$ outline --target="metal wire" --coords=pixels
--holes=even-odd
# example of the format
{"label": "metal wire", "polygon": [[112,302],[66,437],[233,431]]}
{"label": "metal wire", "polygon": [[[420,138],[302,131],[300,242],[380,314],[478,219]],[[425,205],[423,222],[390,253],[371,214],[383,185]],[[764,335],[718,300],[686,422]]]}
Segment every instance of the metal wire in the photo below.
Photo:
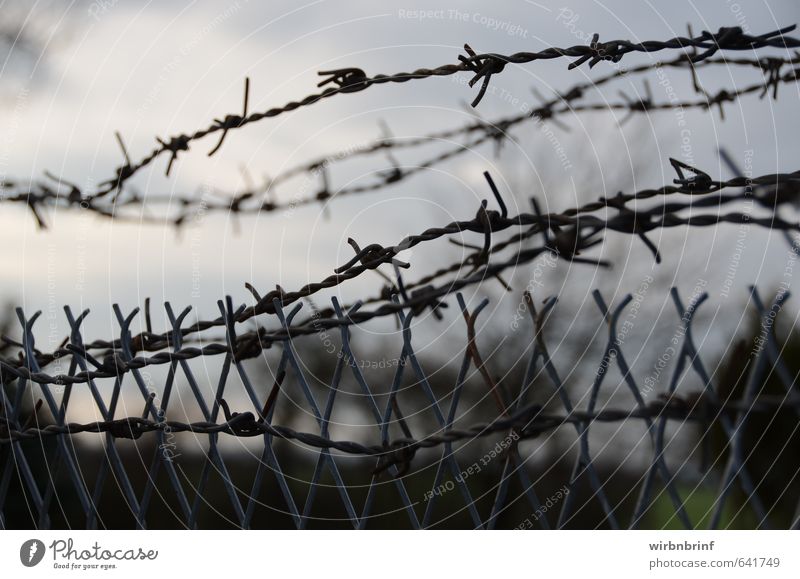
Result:
{"label": "metal wire", "polygon": [[[400,304],[387,299],[400,288],[386,287],[380,296],[365,301],[382,304],[373,310],[353,312],[344,323],[359,324],[377,317],[390,316],[405,308],[418,312],[439,307],[441,299],[464,288],[501,275],[505,270],[525,264],[548,252],[571,262],[608,266],[607,262],[582,257],[581,253],[598,243],[597,235],[607,231],[639,236],[654,253],[656,260],[660,260],[660,253],[645,236],[651,230],[683,226],[704,227],[747,221],[750,225],[785,231],[797,231],[800,227],[777,216],[774,211],[778,205],[793,202],[800,185],[800,171],[752,178],[738,177],[724,181],[713,180],[703,171],[672,159],[678,177],[673,185],[605,198],[558,214],[523,213],[511,218],[481,205],[475,218],[456,222],[407,237],[394,246],[369,245],[360,250],[349,262],[321,281],[308,284],[295,291],[287,291],[279,286],[262,296],[250,284],[246,284],[256,300],[252,306],[242,304],[231,314],[236,323],[242,323],[258,315],[275,313],[281,308],[352,279],[381,265],[396,263],[399,252],[454,234],[479,233],[484,236],[484,246],[464,260],[442,269],[416,283],[403,285]],[[0,368],[6,375],[29,379],[40,383],[59,384],[85,382],[95,377],[111,377],[152,365],[168,364],[176,357],[183,360],[232,352],[237,361],[256,356],[264,349],[285,338],[337,327],[343,323],[328,308],[315,319],[290,328],[269,331],[264,327],[241,334],[233,344],[210,343],[200,347],[189,346],[179,352],[159,353],[122,362],[118,355],[120,340],[96,340],[81,347],[87,350],[107,350],[101,359],[87,358],[95,369],[71,376],[53,376],[32,370],[26,356],[0,358]],[[771,209],[762,217],[738,212],[680,215],[683,211],[698,207],[714,207],[757,199]],[[161,350],[175,342],[172,333],[142,332],[132,342],[133,352]],[[66,344],[53,353],[33,352],[39,366],[75,352],[76,344]],[[181,337],[226,325],[225,319],[221,317],[213,320],[203,320],[181,330]],[[687,196],[689,201],[658,204],[648,209],[640,209],[637,202],[677,194]],[[524,231],[492,246],[492,236],[513,227]],[[524,249],[522,242],[538,234],[544,234],[544,244]],[[434,287],[430,282],[449,273],[458,273],[469,269],[468,275],[454,277]],[[489,257],[509,247],[517,249],[510,257],[492,262]],[[724,196],[713,194],[728,188],[742,188],[741,193]],[[769,188],[771,197],[754,197],[754,188]],[[589,213],[611,208],[617,215],[598,217]],[[693,174],[686,178],[685,170]]]}
{"label": "metal wire", "polygon": [[[760,97],[770,94],[777,99],[777,85],[797,82],[797,69],[782,73],[783,68],[800,62],[800,57],[752,59],[706,60],[697,65],[691,63],[691,55],[682,55],[670,61],[651,63],[613,73],[592,81],[579,83],[530,111],[487,121],[481,120],[458,128],[435,132],[414,139],[395,139],[389,135],[367,146],[334,153],[292,168],[261,184],[231,193],[215,192],[216,201],[205,193],[202,197],[177,194],[161,195],[150,193],[146,197],[121,187],[111,201],[86,195],[80,187],[50,173],[44,174],[50,182],[21,182],[8,180],[3,183],[4,194],[0,200],[27,205],[40,227],[47,227],[41,209],[49,207],[89,212],[103,218],[134,221],[138,223],[185,225],[201,208],[203,213],[222,212],[232,215],[275,212],[333,200],[352,195],[381,191],[473,150],[486,143],[493,143],[498,151],[505,140],[512,138],[511,129],[528,122],[556,121],[559,116],[591,112],[625,111],[627,115],[621,119],[622,125],[635,114],[646,114],[669,110],[708,109],[718,107],[724,118],[723,106],[749,94],[760,93]],[[645,80],[646,96],[621,94],[622,100],[615,102],[593,103],[575,103],[589,90],[616,79],[650,71],[660,67],[688,68],[693,71],[694,87],[703,96],[698,100],[654,102]],[[391,155],[392,166],[381,172],[378,179],[370,183],[334,189],[330,186],[329,172],[332,165],[350,158],[382,152],[390,155],[392,150],[413,148],[462,135],[478,133],[476,137],[407,167],[401,167]],[[702,88],[694,75],[695,67],[722,64],[757,67],[764,71],[764,81],[736,89],[721,89],[711,96]],[[321,180],[321,189],[310,195],[283,202],[275,200],[275,187],[299,175]],[[148,215],[143,209],[158,205],[178,207],[177,215]],[[125,208],[139,208],[136,213],[126,213]]]}
{"label": "metal wire", "polygon": [[[796,27],[792,26],[758,36],[746,35],[740,27],[722,28],[715,34],[705,31],[697,37],[676,37],[666,41],[650,41],[637,43],[621,40],[600,43],[596,34],[591,44],[562,48],[549,48],[539,52],[522,52],[506,56],[498,54],[471,54],[459,57],[460,64],[418,69],[410,73],[368,76],[359,69],[351,68],[319,73],[330,77],[321,82],[320,86],[332,82],[338,86],[263,112],[248,114],[249,78],[245,83],[244,105],[242,114],[228,114],[222,120],[216,119],[212,125],[191,134],[181,134],[166,139],[156,138],[160,146],[136,163],[132,162],[120,135],[117,136],[125,160],[124,164],[116,168],[114,177],[103,182],[97,192],[85,195],[78,186],[71,185],[68,197],[70,203],[87,207],[94,206],[96,200],[119,191],[129,179],[164,153],[170,153],[167,171],[171,169],[179,153],[188,151],[192,142],[222,130],[222,137],[210,154],[218,150],[228,132],[258,121],[313,104],[333,95],[360,91],[377,84],[395,83],[437,76],[447,76],[461,72],[474,72],[470,87],[482,80],[481,88],[473,106],[477,104],[485,93],[492,75],[501,72],[507,64],[524,64],[539,60],[566,57],[579,57],[569,68],[573,68],[589,61],[590,67],[603,60],[618,62],[627,54],[634,52],[650,53],[668,49],[685,51],[685,56],[669,62],[668,66],[682,66],[688,54],[688,63],[695,64],[710,59],[720,50],[742,51],[769,47],[800,48],[800,41],[784,35]],[[777,85],[775,77],[783,64],[793,63],[794,59],[767,58],[758,60],[734,59],[725,62],[757,66],[770,75],[765,87]],[[717,96],[721,103],[726,98]],[[103,214],[102,209],[98,207],[97,212]],[[34,204],[32,211],[37,215]]]}

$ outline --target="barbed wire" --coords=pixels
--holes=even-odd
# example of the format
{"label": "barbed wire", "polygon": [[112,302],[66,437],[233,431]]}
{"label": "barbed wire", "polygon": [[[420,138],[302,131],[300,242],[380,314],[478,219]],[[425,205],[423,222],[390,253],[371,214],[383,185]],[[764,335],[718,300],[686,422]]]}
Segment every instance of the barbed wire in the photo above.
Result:
{"label": "barbed wire", "polygon": [[[42,384],[70,384],[86,382],[94,378],[118,376],[133,369],[230,352],[238,360],[256,356],[275,342],[344,325],[359,324],[408,309],[417,313],[430,309],[436,313],[444,305],[441,299],[466,287],[499,277],[505,270],[527,264],[546,252],[573,263],[609,266],[609,262],[583,257],[582,253],[599,244],[605,231],[638,236],[660,262],[660,250],[646,237],[649,231],[683,226],[704,227],[727,223],[742,223],[782,231],[799,231],[800,225],[786,221],[774,211],[780,205],[793,202],[800,194],[800,172],[768,175],[753,178],[740,176],[724,181],[714,180],[704,171],[672,159],[677,176],[672,185],[608,197],[559,213],[541,214],[534,199],[532,212],[509,217],[502,196],[487,173],[488,183],[501,210],[490,210],[486,201],[482,202],[474,218],[427,229],[419,234],[406,237],[394,246],[368,245],[362,248],[353,240],[354,257],[321,281],[310,283],[294,291],[287,291],[279,286],[263,295],[250,284],[245,284],[255,300],[251,306],[243,304],[223,317],[198,322],[180,330],[180,338],[213,328],[224,328],[233,333],[233,323],[242,323],[258,315],[278,313],[281,309],[321,291],[336,287],[382,265],[393,265],[397,277],[394,287],[386,286],[379,297],[358,302],[351,308],[345,320],[337,319],[331,309],[325,309],[300,324],[278,330],[263,327],[243,333],[228,344],[216,343],[187,347],[178,352],[160,352],[148,357],[137,357],[125,362],[118,357],[121,340],[97,340],[84,344],[65,343],[53,353],[34,352],[38,368],[79,349],[96,369],[69,376],[54,376],[31,369],[31,362],[22,351],[17,357],[0,357],[0,376],[23,378]],[[398,260],[398,254],[417,245],[464,233],[483,234],[484,243],[463,259],[412,284],[404,284],[399,269],[411,266]],[[174,332],[154,333],[150,327],[149,302],[145,303],[147,330],[137,335],[132,342],[132,351],[159,351],[172,345],[176,338]],[[771,201],[760,200],[772,210],[762,217],[742,212],[720,213],[721,206],[733,203],[757,199],[753,191],[768,188]],[[628,204],[671,195],[688,196],[688,202],[660,203],[651,208],[628,207]],[[524,230],[501,242],[493,243],[493,235],[514,228]],[[717,208],[715,213],[680,216],[682,212],[697,207]],[[507,259],[492,261],[492,256],[514,245],[517,250]],[[543,244],[525,249],[521,242],[541,234]],[[465,270],[469,272],[432,286],[433,279]],[[729,188],[741,188],[743,192],[724,196],[714,194]],[[590,214],[602,209],[613,209],[614,215],[600,217]],[[107,350],[100,361],[87,354],[96,350]],[[363,311],[358,309],[366,303],[379,303],[374,309]],[[14,342],[6,336],[7,345]]]}
{"label": "barbed wire", "polygon": [[325,77],[318,85],[334,84],[335,86],[262,112],[248,114],[249,80],[245,82],[243,114],[228,114],[222,119],[215,119],[213,125],[190,134],[182,134],[158,140],[159,146],[136,164],[132,164],[125,148],[119,139],[127,163],[118,167],[114,178],[101,183],[101,189],[90,198],[102,197],[117,190],[138,171],[147,166],[164,153],[170,154],[167,172],[171,168],[179,153],[188,151],[192,142],[220,131],[222,135],[217,145],[210,151],[209,156],[218,151],[229,131],[311,105],[335,95],[359,92],[375,85],[390,83],[402,83],[426,78],[448,76],[461,72],[471,72],[475,76],[468,82],[471,87],[481,81],[481,87],[471,106],[477,106],[484,95],[493,75],[501,73],[507,64],[524,64],[536,61],[567,57],[578,58],[568,66],[570,70],[588,62],[590,68],[602,61],[619,62],[625,55],[633,52],[650,53],[666,50],[703,50],[692,54],[691,62],[700,62],[715,55],[720,50],[744,51],[767,47],[800,48],[800,40],[784,35],[796,29],[795,25],[757,36],[746,34],[741,27],[720,28],[716,34],[705,31],[693,38],[675,37],[666,41],[649,41],[637,43],[624,40],[600,42],[596,33],[589,44],[563,48],[551,47],[538,52],[523,52],[507,55],[492,53],[476,54],[469,45],[464,45],[467,56],[459,55],[459,64],[444,65],[434,68],[420,68],[410,72],[369,76],[361,69],[352,67],[318,72]]}
{"label": "barbed wire", "polygon": [[[228,132],[258,121],[311,105],[334,95],[361,91],[373,85],[404,82],[438,76],[447,76],[461,72],[471,72],[475,75],[470,81],[470,87],[482,80],[481,88],[472,106],[476,106],[485,93],[492,76],[503,71],[507,64],[520,64],[565,57],[577,57],[568,67],[574,68],[588,61],[590,68],[604,60],[616,63],[631,52],[651,53],[669,49],[690,51],[690,63],[698,63],[710,58],[722,50],[742,51],[769,47],[800,48],[800,40],[784,35],[794,30],[795,25],[783,29],[756,36],[746,34],[740,27],[722,28],[716,33],[704,31],[697,37],[675,37],[666,41],[649,41],[638,43],[622,40],[599,42],[599,36],[595,34],[590,44],[563,48],[552,47],[538,52],[520,52],[508,56],[494,53],[477,54],[465,45],[468,55],[459,57],[460,63],[441,66],[433,69],[421,68],[409,73],[368,76],[360,69],[348,68],[319,72],[328,79],[319,82],[319,87],[333,82],[336,86],[289,103],[257,113],[248,114],[249,92],[249,78],[245,83],[243,114],[228,114],[222,120],[216,119],[212,125],[189,134],[180,134],[166,139],[156,138],[160,146],[136,163],[132,162],[121,136],[116,134],[126,163],[115,168],[115,177],[102,182],[97,192],[85,196],[77,186],[71,192],[75,203],[86,205],[113,192],[118,192],[124,184],[140,170],[149,165],[164,153],[171,153],[166,172],[171,169],[179,153],[188,151],[192,142],[222,130],[221,139],[209,154],[216,153]],[[762,70],[768,61],[761,61]]]}
{"label": "barbed wire", "polygon": [[[282,439],[296,441],[313,448],[337,451],[381,459],[374,472],[381,472],[392,466],[410,462],[418,450],[434,448],[455,442],[470,441],[511,430],[518,435],[519,440],[531,439],[566,425],[585,425],[596,422],[619,422],[634,419],[661,419],[707,423],[719,420],[723,414],[741,412],[773,414],[782,409],[800,409],[785,397],[763,395],[753,401],[721,401],[701,391],[688,396],[661,396],[643,408],[629,409],[604,409],[597,411],[583,411],[575,408],[569,415],[546,413],[539,404],[530,404],[509,416],[459,429],[452,429],[420,439],[398,438],[380,445],[367,445],[353,441],[335,440],[313,433],[301,432],[285,426],[275,425],[258,418],[251,412],[231,412],[226,401],[220,401],[227,419],[219,423],[202,421],[188,423],[170,420],[155,421],[136,416],[112,420],[83,423],[51,424],[43,427],[29,426],[36,418],[29,417],[23,430],[10,425],[7,417],[0,416],[0,445],[26,440],[83,433],[109,433],[115,438],[137,440],[144,434],[157,431],[173,433],[224,434],[245,438],[267,435]],[[36,412],[42,406],[40,400]]]}
{"label": "barbed wire", "polygon": [[[692,63],[690,53],[669,61],[650,63],[630,69],[624,69],[592,81],[577,84],[565,92],[547,101],[537,94],[542,104],[529,112],[502,117],[490,122],[482,120],[458,128],[435,132],[418,138],[396,139],[390,135],[365,147],[353,148],[316,159],[288,170],[258,186],[252,186],[234,193],[214,192],[223,201],[215,202],[206,195],[194,196],[149,194],[143,197],[134,191],[120,189],[110,202],[98,202],[85,195],[79,186],[47,172],[45,176],[53,183],[33,182],[25,184],[7,180],[0,187],[3,191],[0,200],[27,205],[40,228],[47,225],[40,209],[50,207],[88,211],[101,217],[139,223],[183,225],[201,209],[203,214],[220,211],[235,215],[286,210],[356,194],[375,192],[404,181],[413,176],[472,150],[488,142],[494,142],[498,149],[506,139],[511,138],[510,129],[529,121],[555,121],[560,115],[602,111],[625,111],[629,113],[620,121],[622,125],[635,114],[695,108],[705,110],[717,106],[724,118],[723,104],[735,102],[740,97],[760,91],[761,98],[770,93],[777,99],[777,85],[797,81],[797,69],[781,74],[782,67],[800,62],[800,56],[788,58],[769,57],[758,59],[718,59]],[[626,75],[633,75],[660,67],[682,67],[691,66],[695,90],[704,97],[694,101],[678,101],[654,102],[649,86],[645,80],[645,96],[637,95],[630,96],[621,91],[622,100],[618,102],[571,104],[584,96],[585,91]],[[370,183],[331,190],[328,173],[331,164],[356,156],[371,154],[384,151],[393,165],[382,172],[380,179]],[[756,67],[764,71],[765,80],[739,89],[721,89],[712,96],[701,88],[694,71],[694,67],[722,63]],[[403,169],[391,154],[391,150],[409,148],[479,132],[480,136]],[[276,185],[302,174],[321,179],[321,189],[313,194],[281,203],[273,199]],[[180,212],[174,217],[144,215],[145,206],[164,204],[180,208]],[[126,215],[123,210],[130,206],[141,207],[140,213]]]}

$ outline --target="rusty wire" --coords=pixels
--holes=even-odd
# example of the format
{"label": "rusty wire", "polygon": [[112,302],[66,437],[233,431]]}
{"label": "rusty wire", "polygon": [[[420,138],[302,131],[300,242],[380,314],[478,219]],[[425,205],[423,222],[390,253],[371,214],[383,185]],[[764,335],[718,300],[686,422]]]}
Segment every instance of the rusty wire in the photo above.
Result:
{"label": "rusty wire", "polygon": [[663,418],[681,421],[688,420],[706,422],[712,419],[718,419],[721,414],[741,411],[773,413],[782,408],[791,407],[791,402],[782,396],[762,396],[756,402],[728,401],[722,403],[709,399],[701,391],[685,397],[662,397],[649,403],[646,408],[637,410],[605,408],[595,412],[576,410],[568,415],[548,413],[538,404],[531,404],[491,422],[475,424],[463,429],[452,429],[442,434],[434,434],[419,440],[411,438],[397,438],[388,445],[366,445],[355,442],[332,440],[313,433],[300,432],[288,427],[269,424],[251,412],[232,413],[227,409],[228,419],[219,423],[203,421],[189,423],[167,420],[156,421],[136,416],[106,421],[96,421],[82,424],[72,423],[61,425],[34,426],[35,419],[27,419],[25,429],[11,427],[7,418],[0,416],[0,444],[31,439],[83,433],[109,433],[116,438],[138,439],[144,434],[156,431],[166,431],[176,433],[189,432],[199,434],[226,434],[238,437],[254,437],[266,434],[283,439],[294,440],[315,448],[340,450],[345,453],[376,457],[389,455],[397,448],[411,449],[432,448],[448,443],[475,439],[511,429],[519,433],[521,439],[533,438],[562,426],[593,422],[617,422],[634,418]]}
{"label": "rusty wire", "polygon": [[352,67],[318,72],[326,77],[318,84],[319,88],[332,82],[335,86],[265,111],[247,114],[247,105],[249,93],[249,80],[245,82],[244,110],[242,115],[230,114],[206,128],[190,134],[182,134],[158,140],[159,146],[135,164],[126,159],[126,163],[118,167],[113,178],[101,183],[101,189],[89,199],[102,197],[116,191],[137,172],[165,153],[170,153],[169,168],[173,164],[180,152],[188,151],[192,142],[222,130],[223,136],[211,154],[217,151],[228,131],[308,106],[335,95],[359,92],[375,85],[390,83],[401,83],[427,78],[448,76],[462,72],[472,72],[475,76],[469,81],[470,87],[480,82],[481,86],[472,106],[477,106],[484,95],[494,74],[500,74],[508,64],[524,64],[536,61],[567,57],[577,58],[567,67],[573,69],[587,62],[591,68],[601,61],[619,62],[625,55],[633,52],[652,53],[668,49],[691,51],[691,62],[696,63],[712,57],[720,50],[744,51],[767,47],[800,48],[800,40],[784,35],[796,29],[795,25],[757,36],[745,33],[740,27],[720,28],[716,34],[706,31],[695,37],[675,37],[666,41],[648,41],[637,43],[624,40],[600,42],[597,33],[589,44],[563,48],[551,47],[538,52],[520,52],[510,55],[492,53],[478,54],[465,44],[467,56],[459,55],[459,64],[451,64],[388,75],[382,74],[370,76],[360,69]]}
{"label": "rusty wire", "polygon": [[[768,94],[777,99],[777,85],[797,81],[797,71],[793,69],[781,74],[783,67],[800,63],[800,56],[788,58],[767,57],[760,59],[710,59],[694,65],[687,53],[669,61],[652,63],[618,71],[595,80],[578,84],[546,101],[538,94],[541,104],[531,111],[487,121],[480,119],[465,126],[436,132],[410,139],[396,139],[389,134],[365,147],[356,148],[319,158],[289,169],[257,186],[253,185],[233,193],[215,192],[220,202],[194,196],[149,194],[145,197],[121,187],[111,202],[85,194],[79,186],[47,172],[47,181],[16,182],[7,180],[0,185],[4,191],[0,201],[27,205],[40,228],[47,225],[40,209],[50,207],[87,211],[101,217],[122,221],[129,220],[140,223],[184,225],[202,207],[204,213],[220,211],[235,215],[279,211],[331,200],[350,195],[379,191],[472,150],[488,142],[494,142],[497,151],[504,141],[511,138],[510,129],[530,121],[556,121],[558,116],[587,112],[624,111],[628,114],[619,122],[623,124],[635,114],[669,110],[718,108],[724,118],[723,104],[734,102],[743,96],[759,92],[761,98]],[[606,103],[575,103],[589,89],[619,78],[662,67],[687,67],[691,68],[695,90],[703,96],[698,100],[654,102],[645,80],[645,95],[630,96],[620,91],[621,101]],[[391,155],[392,166],[381,172],[380,178],[370,183],[331,190],[328,173],[331,165],[349,158],[383,152],[390,155],[392,150],[418,147],[433,142],[478,132],[477,137],[408,167],[401,167]],[[721,89],[712,95],[700,87],[695,71],[698,66],[722,63],[756,67],[764,71],[766,80],[737,89]],[[321,190],[308,196],[281,203],[274,199],[275,187],[303,173],[310,178],[321,178]],[[181,210],[175,217],[147,215],[143,212],[128,215],[123,210],[128,207],[143,207],[167,203]],[[127,159],[128,153],[120,138],[120,145]],[[171,158],[168,170],[175,159]]]}
{"label": "rusty wire", "polygon": [[[384,288],[381,295],[361,302],[381,304],[373,310],[355,312],[344,321],[336,319],[330,308],[319,312],[317,317],[287,329],[271,330],[263,327],[243,333],[234,344],[212,343],[200,347],[190,346],[178,352],[157,352],[173,344],[172,332],[157,334],[149,330],[134,337],[134,351],[158,351],[150,357],[138,357],[126,362],[119,361],[115,351],[121,346],[119,340],[96,340],[79,346],[82,351],[106,350],[101,359],[88,358],[96,369],[71,376],[54,376],[32,370],[24,355],[0,358],[0,369],[7,375],[50,384],[81,383],[96,377],[113,377],[137,368],[168,363],[174,359],[187,359],[230,352],[238,359],[253,357],[272,344],[293,337],[391,315],[408,308],[416,312],[439,308],[443,298],[462,289],[497,277],[507,270],[525,264],[548,252],[568,261],[606,266],[610,264],[581,256],[581,251],[596,245],[598,235],[610,231],[639,237],[654,254],[656,261],[660,260],[659,252],[647,238],[647,233],[654,230],[677,227],[705,227],[747,221],[750,225],[785,231],[799,231],[800,227],[776,215],[775,208],[780,204],[789,203],[800,194],[800,172],[714,180],[706,172],[672,159],[677,175],[674,184],[629,194],[621,193],[555,214],[542,214],[537,210],[511,217],[481,204],[475,217],[426,230],[416,235],[409,236],[392,246],[373,244],[358,249],[352,259],[324,279],[290,292],[279,286],[263,295],[246,283],[255,301],[249,306],[242,304],[234,313],[235,321],[240,323],[263,314],[274,314],[278,307],[285,307],[324,290],[336,287],[380,266],[396,263],[398,254],[417,245],[458,234],[477,233],[484,237],[484,245],[465,258],[414,283]],[[720,213],[721,206],[760,198],[753,195],[756,189],[771,191],[761,201],[771,209],[762,217],[740,212]],[[213,328],[225,328],[224,318],[199,321],[181,330],[182,337]],[[36,352],[38,367],[75,351],[76,345],[66,343],[64,347],[50,353]],[[675,195],[686,197],[687,201],[655,204],[652,208],[638,208],[639,201]],[[523,242],[538,234],[544,234],[544,244],[524,248]],[[509,229],[521,230],[504,241],[493,242],[493,236]],[[686,209],[708,207],[717,211],[706,214],[681,215]],[[467,275],[453,277],[433,286],[432,280],[468,269]],[[491,261],[492,256],[507,248],[517,249],[505,259]],[[717,194],[723,190],[739,188],[743,191],[727,195]],[[591,213],[610,208],[613,214],[600,216]],[[397,303],[391,300],[393,293],[403,298]]]}
{"label": "rusty wire", "polygon": [[[695,37],[676,37],[666,41],[649,41],[638,43],[622,40],[600,42],[596,34],[589,45],[578,45],[568,48],[550,48],[537,52],[521,52],[506,56],[492,53],[478,54],[469,49],[468,56],[459,56],[460,63],[441,66],[433,69],[421,68],[409,73],[369,76],[358,68],[347,68],[319,73],[329,77],[318,84],[321,86],[332,82],[337,86],[262,112],[248,114],[250,83],[246,78],[242,114],[229,114],[210,125],[191,134],[181,134],[164,139],[157,137],[158,147],[136,163],[132,161],[120,135],[116,135],[126,163],[116,167],[113,177],[102,182],[98,191],[86,195],[76,186],[71,186],[72,203],[90,207],[95,201],[112,193],[118,194],[128,180],[163,154],[170,153],[167,173],[177,160],[179,153],[188,151],[192,142],[222,130],[222,136],[210,154],[218,150],[228,132],[258,121],[313,104],[337,94],[357,92],[378,84],[407,82],[411,80],[469,72],[475,73],[470,86],[481,80],[481,89],[472,106],[476,106],[487,90],[492,75],[502,72],[507,64],[519,64],[564,57],[578,57],[568,68],[574,68],[588,61],[590,67],[604,60],[617,63],[627,54],[634,52],[652,53],[664,50],[684,50],[691,64],[703,62],[722,50],[742,51],[767,47],[800,48],[800,40],[784,35],[794,30],[795,25],[757,36],[746,34],[740,27],[722,28],[716,33],[705,31]],[[747,65],[756,66],[774,76],[782,60],[773,58],[756,60],[732,59],[730,63],[742,62]],[[766,87],[776,84],[769,78]]]}

